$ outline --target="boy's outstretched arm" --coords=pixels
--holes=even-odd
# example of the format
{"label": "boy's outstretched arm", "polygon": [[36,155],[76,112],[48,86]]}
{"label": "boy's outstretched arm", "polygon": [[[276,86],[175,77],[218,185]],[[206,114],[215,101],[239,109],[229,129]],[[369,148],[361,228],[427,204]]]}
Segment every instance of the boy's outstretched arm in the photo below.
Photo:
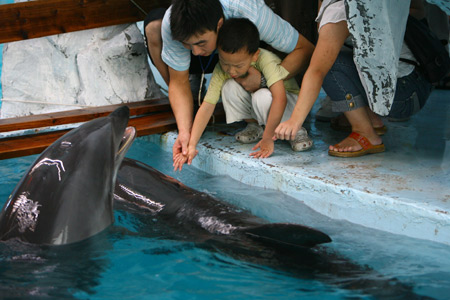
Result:
{"label": "boy's outstretched arm", "polygon": [[284,85],[283,80],[279,80],[270,86],[270,90],[272,95],[272,103],[270,108],[268,117],[266,127],[263,134],[262,140],[255,145],[252,149],[253,150],[260,148],[260,150],[249,154],[255,158],[265,158],[270,156],[274,151],[274,142],[273,138],[275,134],[275,129],[279,124],[281,120],[285,110],[287,101],[286,96],[286,91]]}
{"label": "boy's outstretched arm", "polygon": [[203,102],[198,111],[195,117],[193,127],[192,127],[190,139],[188,145],[188,153],[185,155],[180,154],[174,165],[174,170],[181,170],[184,163],[188,162],[189,166],[192,162],[192,161],[198,152],[196,149],[196,147],[215,109],[215,105],[207,102]]}

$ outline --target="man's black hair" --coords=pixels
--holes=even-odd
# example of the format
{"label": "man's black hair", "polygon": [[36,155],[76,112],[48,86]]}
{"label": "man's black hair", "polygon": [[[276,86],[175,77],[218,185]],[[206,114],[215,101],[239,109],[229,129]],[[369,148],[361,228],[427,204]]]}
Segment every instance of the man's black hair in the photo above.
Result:
{"label": "man's black hair", "polygon": [[224,18],[222,6],[219,0],[173,0],[172,4],[170,20],[170,26],[173,40],[184,41],[196,34],[202,34],[208,31],[217,31],[217,26],[220,18]]}
{"label": "man's black hair", "polygon": [[226,20],[225,20],[222,26],[219,31],[217,42],[217,47],[223,51],[227,53],[234,53],[244,49],[250,54],[256,53],[259,47],[260,42],[258,29],[249,19],[245,18],[231,18]]}

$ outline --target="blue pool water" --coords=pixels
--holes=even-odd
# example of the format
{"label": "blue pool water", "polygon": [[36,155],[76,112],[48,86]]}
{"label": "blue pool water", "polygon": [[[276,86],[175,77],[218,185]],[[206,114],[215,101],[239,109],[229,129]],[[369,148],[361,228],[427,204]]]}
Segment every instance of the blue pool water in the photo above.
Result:
{"label": "blue pool water", "polygon": [[[150,224],[137,215],[117,210],[115,225],[87,241],[75,245],[60,247],[40,247],[0,242],[0,295],[28,299],[32,296],[53,298],[102,299],[348,299],[368,299],[357,292],[337,287],[327,282],[297,277],[292,274],[205,250],[189,242],[169,240],[153,232]],[[334,240],[324,248],[360,266],[367,266],[386,278],[396,278],[403,284],[412,286],[415,293],[438,299],[447,299],[450,294],[450,246],[398,236],[327,218],[309,209],[299,201],[274,191],[250,187],[224,176],[212,176],[191,167],[185,167],[182,172],[174,173],[171,164],[171,154],[163,151],[160,147],[141,138],[134,143],[127,156],[144,162],[194,188],[236,205],[272,222],[288,222],[305,224],[326,232]],[[0,161],[0,205],[2,205],[23,174],[37,156]]]}

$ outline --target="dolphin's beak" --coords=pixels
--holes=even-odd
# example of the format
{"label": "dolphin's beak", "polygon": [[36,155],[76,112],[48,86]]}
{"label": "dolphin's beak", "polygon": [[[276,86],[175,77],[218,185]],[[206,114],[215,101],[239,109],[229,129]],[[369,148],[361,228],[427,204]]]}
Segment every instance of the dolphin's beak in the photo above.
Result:
{"label": "dolphin's beak", "polygon": [[125,129],[118,151],[116,155],[116,160],[120,159],[121,160],[122,160],[128,150],[131,146],[136,136],[136,130],[134,127],[130,126]]}
{"label": "dolphin's beak", "polygon": [[117,172],[128,150],[131,146],[136,136],[136,129],[130,126],[125,128],[125,130],[123,134],[121,142],[115,158],[115,170],[113,180],[113,182],[117,182],[116,181]]}

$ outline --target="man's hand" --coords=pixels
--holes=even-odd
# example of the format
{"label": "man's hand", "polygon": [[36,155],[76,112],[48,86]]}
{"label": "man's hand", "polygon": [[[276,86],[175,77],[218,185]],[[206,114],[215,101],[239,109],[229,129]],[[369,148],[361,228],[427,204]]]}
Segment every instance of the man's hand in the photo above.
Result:
{"label": "man's hand", "polygon": [[261,79],[261,73],[253,67],[250,67],[248,71],[248,75],[246,77],[242,78],[235,78],[236,82],[237,82],[247,91],[252,93],[260,89]]}
{"label": "man's hand", "polygon": [[190,134],[187,132],[183,132],[185,133],[179,133],[177,138],[173,146],[173,150],[172,148],[173,154],[173,159],[175,162],[175,159],[179,154],[184,155],[186,156],[187,154],[188,148],[187,148],[190,137]]}
{"label": "man's hand", "polygon": [[274,151],[274,141],[271,139],[264,139],[264,138],[256,144],[252,149],[253,150],[260,148],[260,150],[252,153],[249,154],[255,158],[266,158],[270,156]]}

